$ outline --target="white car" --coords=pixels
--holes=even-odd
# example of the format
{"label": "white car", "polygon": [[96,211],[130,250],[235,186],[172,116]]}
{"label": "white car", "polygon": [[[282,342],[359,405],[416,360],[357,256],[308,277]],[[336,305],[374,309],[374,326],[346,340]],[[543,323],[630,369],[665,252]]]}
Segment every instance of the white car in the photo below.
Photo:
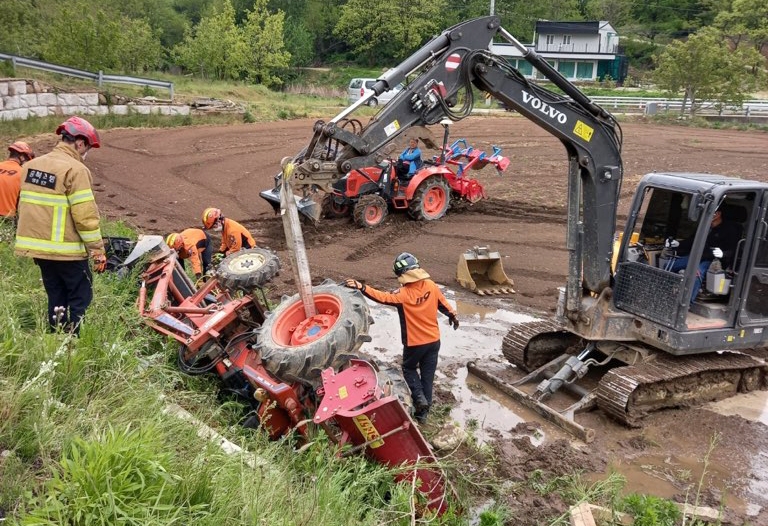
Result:
{"label": "white car", "polygon": [[[357,101],[369,92],[377,80],[374,78],[353,78],[348,87],[348,96],[350,104]],[[379,104],[383,105],[387,103],[393,98],[404,88],[402,84],[390,90],[367,100],[366,105],[373,107],[378,106]]]}

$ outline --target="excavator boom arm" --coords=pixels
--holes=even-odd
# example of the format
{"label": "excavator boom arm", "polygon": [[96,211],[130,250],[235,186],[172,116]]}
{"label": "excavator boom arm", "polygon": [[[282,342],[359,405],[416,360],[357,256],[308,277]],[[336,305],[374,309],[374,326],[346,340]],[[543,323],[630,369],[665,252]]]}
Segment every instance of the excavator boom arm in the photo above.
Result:
{"label": "excavator boom arm", "polygon": [[[352,170],[377,164],[384,159],[384,147],[412,127],[436,124],[446,117],[456,122],[469,115],[473,105],[473,86],[490,94],[558,138],[566,148],[569,164],[568,248],[571,252],[567,308],[571,312],[577,311],[582,287],[598,293],[611,284],[610,266],[617,205],[622,177],[620,128],[612,115],[593,103],[577,88],[534,52],[521,44],[501,27],[498,17],[490,16],[459,23],[439,34],[399,65],[382,75],[372,89],[373,97],[409,78],[409,84],[364,127],[350,126],[349,114],[365,103],[365,99],[358,101],[329,122],[317,121],[310,144],[295,159],[294,185],[317,186],[328,189],[333,182]],[[533,67],[563,91],[562,95],[532,83],[503,58],[487,51],[496,36],[513,44]]]}

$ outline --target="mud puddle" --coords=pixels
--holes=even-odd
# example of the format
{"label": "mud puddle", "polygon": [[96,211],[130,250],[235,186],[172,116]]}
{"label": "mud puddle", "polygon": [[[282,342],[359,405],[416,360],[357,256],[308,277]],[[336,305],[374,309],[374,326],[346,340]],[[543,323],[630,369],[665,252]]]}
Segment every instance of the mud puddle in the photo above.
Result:
{"label": "mud puddle", "polygon": [[[599,439],[587,446],[513,401],[490,385],[468,373],[466,365],[469,361],[494,367],[509,366],[501,351],[502,339],[513,325],[534,320],[529,315],[456,301],[455,291],[443,290],[447,298],[456,306],[461,324],[458,330],[452,330],[444,316],[439,315],[442,339],[435,389],[449,390],[456,400],[450,412],[450,418],[472,434],[479,443],[521,435],[522,423],[536,423],[528,434],[532,443],[536,446],[562,438],[568,439],[574,447],[607,457],[610,469],[621,473],[627,480],[626,491],[646,493],[691,503],[704,491],[708,499],[702,505],[721,506],[747,517],[758,518],[759,525],[768,508],[768,454],[763,446],[768,426],[768,392],[749,393],[707,405],[699,410],[709,433],[732,433],[742,438],[742,431],[736,431],[731,421],[717,418],[737,418],[749,425],[756,448],[752,450],[726,437],[706,463],[708,436],[693,433],[694,427],[682,423],[681,413],[669,412],[665,420],[652,421],[641,430],[634,430],[618,425],[596,412],[589,414],[589,425],[595,429]],[[361,350],[389,363],[400,363],[402,351],[399,320],[395,309],[368,301],[374,322],[370,329],[372,342],[364,344]],[[603,478],[608,472],[589,475],[594,481]],[[633,444],[638,441],[646,444],[636,450]]]}

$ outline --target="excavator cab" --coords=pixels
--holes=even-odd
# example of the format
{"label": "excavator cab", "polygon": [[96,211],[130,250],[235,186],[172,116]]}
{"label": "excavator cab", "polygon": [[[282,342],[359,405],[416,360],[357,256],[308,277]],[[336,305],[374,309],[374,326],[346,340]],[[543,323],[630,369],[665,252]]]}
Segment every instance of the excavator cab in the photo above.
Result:
{"label": "excavator cab", "polygon": [[[643,339],[649,339],[672,354],[688,354],[714,351],[729,347],[741,349],[764,340],[762,328],[768,324],[768,245],[765,239],[765,205],[768,185],[710,174],[648,174],[640,184],[627,222],[617,260],[614,289],[614,307],[647,321],[634,324],[646,328],[638,330]],[[718,225],[720,236],[713,234],[714,225]]]}

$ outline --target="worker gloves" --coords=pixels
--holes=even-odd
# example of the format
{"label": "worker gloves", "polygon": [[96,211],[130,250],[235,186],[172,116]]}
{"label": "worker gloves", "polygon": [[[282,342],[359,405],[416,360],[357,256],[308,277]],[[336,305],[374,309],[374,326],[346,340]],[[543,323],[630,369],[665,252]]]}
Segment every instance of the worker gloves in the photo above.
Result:
{"label": "worker gloves", "polygon": [[712,251],[713,257],[718,259],[723,257],[723,252],[720,248],[716,247],[711,249],[713,250]]}
{"label": "worker gloves", "polygon": [[352,279],[348,279],[343,282],[344,286],[358,290],[364,290],[364,285],[358,281]]}
{"label": "worker gloves", "polygon": [[95,272],[99,273],[103,273],[106,269],[107,262],[107,258],[104,253],[96,252],[92,252],[91,257],[92,267]]}
{"label": "worker gloves", "polygon": [[452,326],[454,330],[458,329],[459,325],[459,321],[455,315],[451,315],[448,320],[450,325]]}
{"label": "worker gloves", "polygon": [[679,247],[679,241],[675,240],[675,239],[671,237],[666,239],[665,244],[665,248],[675,248]]}

